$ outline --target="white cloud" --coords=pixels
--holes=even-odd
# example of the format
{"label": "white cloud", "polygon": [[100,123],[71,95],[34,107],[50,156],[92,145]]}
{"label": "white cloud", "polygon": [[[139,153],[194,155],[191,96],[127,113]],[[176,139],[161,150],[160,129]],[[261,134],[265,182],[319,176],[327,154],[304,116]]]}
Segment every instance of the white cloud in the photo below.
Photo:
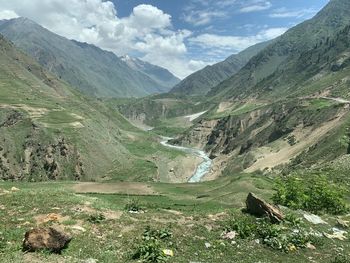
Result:
{"label": "white cloud", "polygon": [[237,0],[216,0],[215,2],[210,0],[190,0],[188,5],[185,6],[184,11],[182,15],[182,20],[194,26],[202,26],[207,25],[211,23],[215,20],[229,17],[230,13],[230,8],[236,4]]}
{"label": "white cloud", "polygon": [[135,7],[130,15],[122,18],[118,17],[116,8],[112,2],[101,0],[33,0],[29,1],[17,0],[0,0],[0,16],[3,18],[10,18],[20,16],[26,17],[38,23],[52,31],[67,38],[89,43],[94,44],[104,49],[112,51],[118,55],[132,54],[135,53],[149,62],[166,67],[175,74],[180,77],[184,77],[193,72],[193,64],[187,57],[187,49],[184,41],[192,34],[187,30],[174,30],[171,21],[171,16],[154,6],[142,4]]}
{"label": "white cloud", "polygon": [[[255,35],[243,37],[241,36],[226,36],[211,34],[203,34],[196,37],[189,38],[189,42],[193,45],[198,46],[204,49],[209,49],[214,51],[217,55],[230,53],[236,53],[255,44],[275,38],[286,32],[287,28],[269,28],[263,30],[259,32]],[[214,53],[211,54],[214,55]]]}
{"label": "white cloud", "polygon": [[269,17],[274,18],[298,18],[311,17],[317,13],[317,10],[313,8],[304,9],[300,10],[289,10],[286,8],[280,8],[272,11],[269,15]]}
{"label": "white cloud", "polygon": [[200,10],[191,10],[182,17],[184,21],[193,25],[198,26],[206,25],[211,23],[213,19],[226,17],[227,16],[226,12],[220,11]]}
{"label": "white cloud", "polygon": [[252,1],[250,4],[243,7],[240,10],[241,13],[245,13],[254,12],[263,11],[271,8],[272,6],[271,2],[267,1],[255,0],[256,1]]}
{"label": "white cloud", "polygon": [[6,20],[16,18],[20,17],[13,11],[11,10],[3,10],[1,11],[0,9],[0,20]]}

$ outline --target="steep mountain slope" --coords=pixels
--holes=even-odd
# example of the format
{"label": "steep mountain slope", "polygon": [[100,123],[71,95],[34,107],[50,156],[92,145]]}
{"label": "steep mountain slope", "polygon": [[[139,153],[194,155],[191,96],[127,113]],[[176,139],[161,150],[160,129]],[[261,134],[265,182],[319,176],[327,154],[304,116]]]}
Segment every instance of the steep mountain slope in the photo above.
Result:
{"label": "steep mountain slope", "polygon": [[[333,0],[312,19],[301,24],[289,30],[272,44],[260,52],[248,62],[246,66],[235,75],[214,88],[210,93],[211,96],[215,96],[219,101],[222,98],[241,98],[251,96],[256,97],[265,94],[269,97],[290,94],[285,91],[291,89],[293,85],[287,82],[280,81],[271,86],[263,81],[269,78],[277,80],[282,72],[285,72],[291,65],[296,63],[302,59],[303,54],[311,50],[321,43],[325,42],[350,23],[350,2],[345,0]],[[307,75],[311,79],[315,75]],[[299,77],[289,74],[292,78]],[[294,89],[299,88],[295,85]],[[298,83],[300,87],[300,79]]]}
{"label": "steep mountain slope", "polygon": [[237,54],[231,56],[225,60],[214,65],[205,67],[205,68],[194,73],[189,76],[182,81],[173,88],[170,92],[173,93],[185,95],[205,95],[209,90],[236,73],[254,56],[263,49],[271,43],[271,41],[267,41],[253,46]]}
{"label": "steep mountain slope", "polygon": [[127,55],[120,58],[132,69],[142,72],[159,84],[159,86],[169,88],[169,90],[173,87],[180,82],[180,79],[176,77],[166,69],[163,68],[149,63],[136,58],[133,58]]}
{"label": "steep mountain slope", "polygon": [[46,71],[31,58],[19,51],[0,34],[0,176],[0,180],[28,180],[32,181],[72,179],[79,180],[113,180],[117,178],[121,180],[129,179],[147,181],[159,176],[155,159],[151,162],[148,155],[163,157],[158,162],[165,162],[178,156],[169,150],[161,148],[157,140],[130,125],[118,112],[108,107],[98,100],[88,99],[73,88]]}
{"label": "steep mountain slope", "polygon": [[36,59],[38,63],[51,72],[86,94],[101,97],[138,97],[156,93],[166,92],[170,89],[170,85],[165,85],[157,80],[156,76],[151,77],[138,70],[134,70],[123,61],[111,52],[104,51],[92,45],[69,40],[53,33],[45,29],[34,22],[24,18],[20,18],[0,22],[0,33],[10,40],[18,47],[26,53]]}
{"label": "steep mountain slope", "polygon": [[241,71],[212,90],[209,94],[214,96],[211,100],[217,103],[216,108],[205,115],[196,125],[174,141],[179,144],[195,146],[206,149],[214,160],[216,173],[228,174],[239,171],[253,172],[259,170],[264,171],[274,169],[291,171],[297,168],[315,169],[321,166],[325,166],[349,153],[349,134],[348,129],[350,121],[349,101],[350,73],[350,2],[341,0],[332,0],[315,18],[293,28],[249,61]]}

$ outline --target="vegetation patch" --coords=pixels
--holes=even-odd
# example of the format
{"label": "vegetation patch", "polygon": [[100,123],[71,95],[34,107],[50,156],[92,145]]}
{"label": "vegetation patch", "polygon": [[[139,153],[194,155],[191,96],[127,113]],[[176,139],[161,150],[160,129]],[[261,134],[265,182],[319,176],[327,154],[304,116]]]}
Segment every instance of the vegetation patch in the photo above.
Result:
{"label": "vegetation patch", "polygon": [[232,217],[224,223],[224,231],[226,232],[235,231],[241,239],[245,239],[256,240],[256,242],[261,243],[272,249],[287,252],[293,252],[298,249],[305,248],[309,245],[319,244],[322,243],[318,241],[319,237],[306,228],[298,218],[292,215],[288,215],[284,223],[280,224],[272,224],[269,220],[263,219],[257,219],[248,215],[231,216]]}
{"label": "vegetation patch", "polygon": [[157,230],[147,226],[144,231],[141,244],[138,245],[133,256],[133,259],[141,260],[141,262],[150,262],[155,263],[162,262],[166,262],[169,256],[173,255],[172,250],[162,248],[165,246],[171,245],[171,241],[167,243],[173,235],[169,229],[163,229]]}
{"label": "vegetation patch", "polygon": [[319,214],[322,213],[327,213],[337,215],[346,213],[349,209],[346,203],[345,198],[346,190],[337,184],[330,182],[323,176],[313,176],[310,178],[305,178],[301,179],[296,177],[288,177],[279,181],[276,185],[277,192],[274,194],[273,199],[275,203],[289,207],[293,209],[301,209]]}

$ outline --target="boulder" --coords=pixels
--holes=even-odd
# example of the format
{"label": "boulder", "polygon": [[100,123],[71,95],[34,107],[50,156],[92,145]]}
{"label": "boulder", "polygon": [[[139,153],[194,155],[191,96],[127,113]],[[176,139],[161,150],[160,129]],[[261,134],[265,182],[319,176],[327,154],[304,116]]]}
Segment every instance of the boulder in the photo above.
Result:
{"label": "boulder", "polygon": [[260,217],[266,216],[274,223],[278,223],[284,220],[284,216],[280,209],[277,207],[268,203],[262,199],[257,197],[254,193],[249,193],[246,200],[246,206],[247,212],[253,215]]}
{"label": "boulder", "polygon": [[34,252],[40,250],[48,250],[54,253],[60,253],[63,249],[67,247],[72,238],[72,237],[61,230],[57,228],[51,227],[46,228],[37,228],[30,230],[25,233],[25,237],[23,243],[23,250],[29,252]]}

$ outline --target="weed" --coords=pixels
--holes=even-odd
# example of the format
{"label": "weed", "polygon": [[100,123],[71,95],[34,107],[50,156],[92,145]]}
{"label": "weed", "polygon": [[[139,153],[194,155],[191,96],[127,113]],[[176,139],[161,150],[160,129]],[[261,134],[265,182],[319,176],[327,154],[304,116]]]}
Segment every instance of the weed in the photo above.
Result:
{"label": "weed", "polygon": [[160,244],[158,240],[144,240],[142,244],[138,246],[134,255],[133,254],[133,259],[137,259],[142,261],[143,262],[148,262],[157,263],[164,262],[168,259],[164,253],[161,248]]}
{"label": "weed", "polygon": [[171,238],[172,236],[172,232],[168,229],[166,228],[158,230],[153,229],[152,230],[150,226],[147,226],[144,232],[143,237],[144,240],[151,240],[162,239],[160,240]]}
{"label": "weed", "polygon": [[142,211],[142,208],[138,199],[130,199],[132,200],[128,200],[128,202],[126,204],[124,209],[127,211],[137,212]]}
{"label": "weed", "polygon": [[142,238],[143,242],[137,247],[136,251],[133,256],[133,259],[139,259],[144,262],[150,262],[154,263],[163,262],[167,261],[167,257],[164,253],[161,247],[161,241],[168,239],[172,237],[172,232],[166,228],[158,230],[157,229],[153,229],[149,226],[147,226],[143,234]]}
{"label": "weed", "polygon": [[96,214],[90,215],[88,219],[86,220],[89,222],[93,224],[99,224],[106,219],[104,215],[100,213],[98,214]]}
{"label": "weed", "polygon": [[242,216],[244,217],[234,218],[230,219],[224,223],[224,227],[225,231],[236,231],[240,237],[240,238],[244,239],[254,237],[254,234],[255,236],[257,230],[257,226],[256,222],[254,218],[249,216]]}

